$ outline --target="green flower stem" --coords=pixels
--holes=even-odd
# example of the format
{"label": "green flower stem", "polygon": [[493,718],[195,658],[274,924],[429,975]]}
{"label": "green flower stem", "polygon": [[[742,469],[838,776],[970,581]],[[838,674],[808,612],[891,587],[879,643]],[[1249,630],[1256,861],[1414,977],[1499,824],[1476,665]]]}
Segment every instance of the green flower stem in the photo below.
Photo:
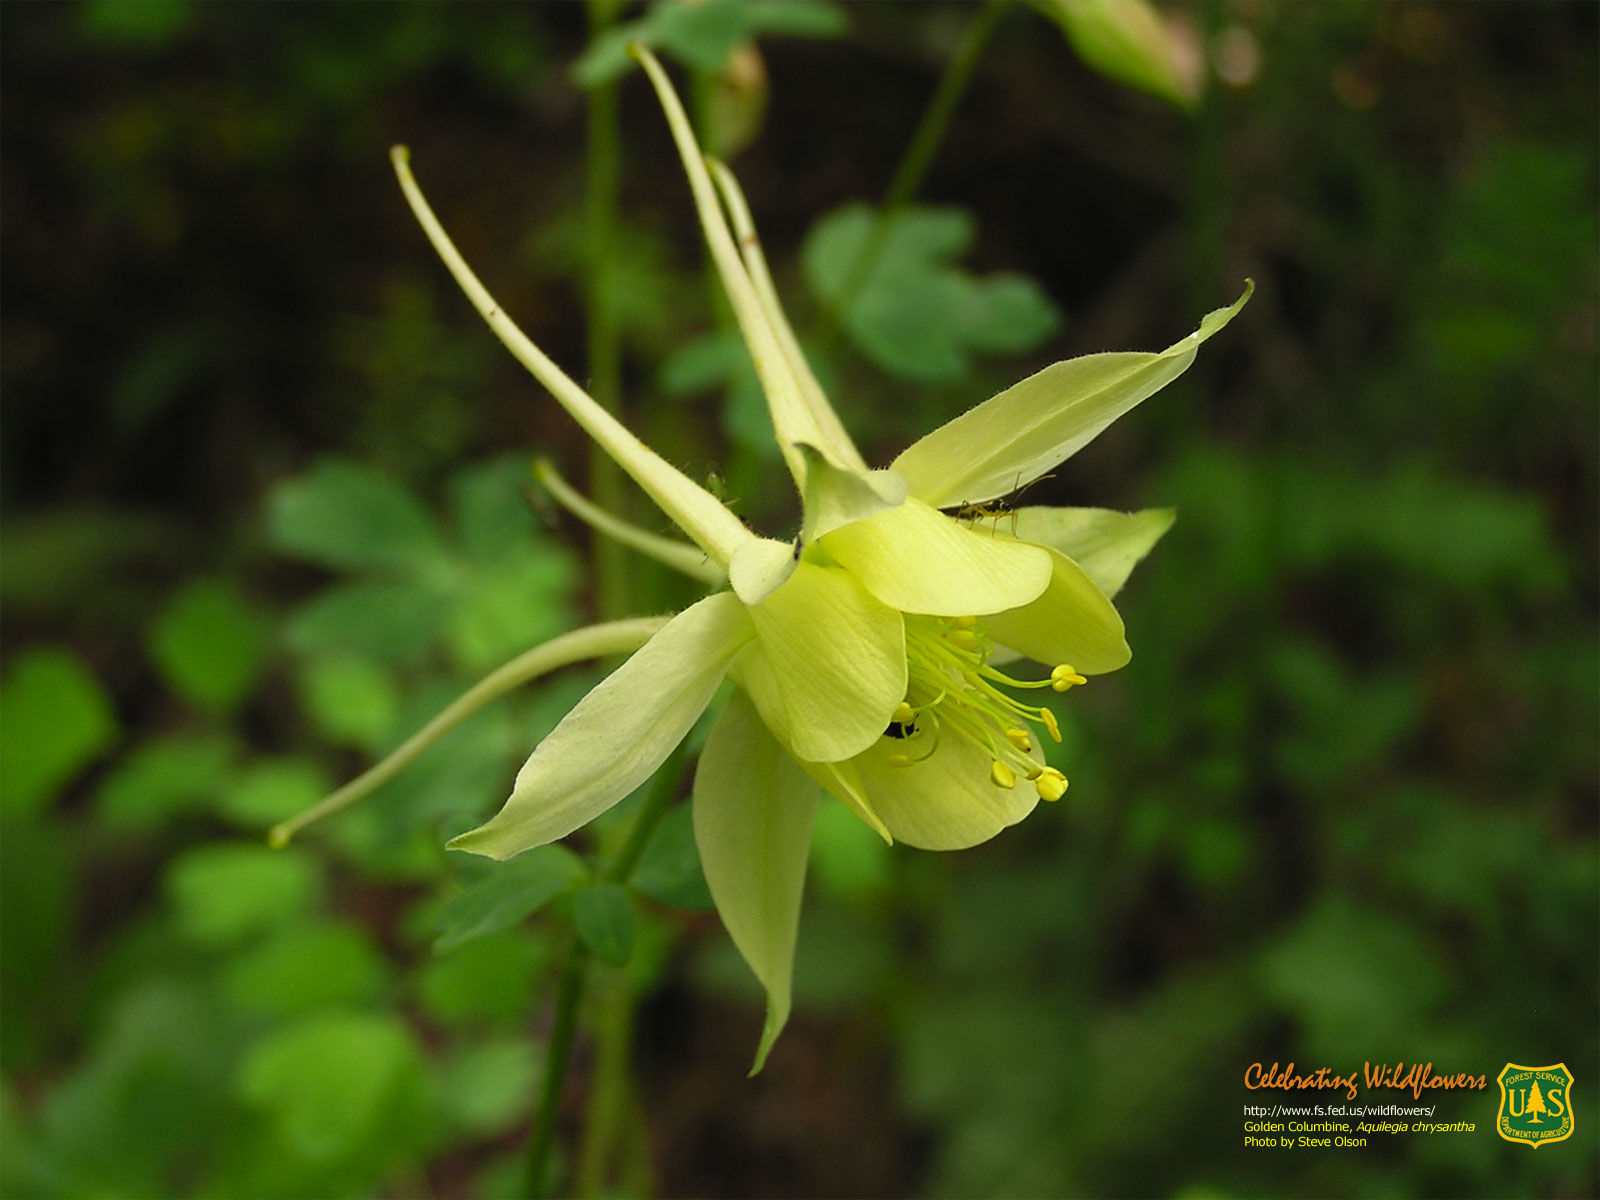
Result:
{"label": "green flower stem", "polygon": [[945,70],[888,187],[877,218],[865,243],[857,254],[839,292],[822,313],[817,341],[824,346],[831,344],[848,309],[870,277],[886,243],[894,218],[918,192],[978,61],[1009,0],[986,0],[966,29],[962,43]]}
{"label": "green flower stem", "polygon": [[629,1105],[628,1070],[637,997],[625,972],[611,972],[612,978],[598,999],[594,1021],[596,1050],[573,1194],[586,1200],[606,1195],[606,1176]]}
{"label": "green flower stem", "polygon": [[456,726],[492,700],[541,675],[582,660],[632,652],[641,646],[666,623],[666,618],[636,618],[590,626],[557,637],[534,648],[503,665],[464,693],[388,756],[308,810],[273,827],[267,838],[274,848],[283,848],[300,830],[355,803],[391,779]]}
{"label": "green flower stem", "polygon": [[[614,80],[590,89],[587,132],[586,227],[588,285],[587,294],[587,354],[590,392],[605,410],[620,415],[621,337],[614,268],[620,182],[621,143],[618,86]],[[598,539],[595,546],[597,609],[601,619],[617,619],[629,610],[629,561],[624,547],[608,539]],[[590,446],[590,488],[597,505],[606,511],[625,519],[628,498],[621,469],[600,445]],[[616,0],[587,0],[591,42],[614,24],[620,7]]]}
{"label": "green flower stem", "polygon": [[[580,1195],[596,1195],[627,1098],[627,1060],[631,1042],[633,1007],[631,990],[625,977],[619,977],[616,990],[625,1000],[619,1006],[613,997],[597,1030],[596,1074],[586,1120],[586,1136],[580,1152]],[[571,1057],[578,1017],[587,985],[591,954],[576,937],[557,991],[556,1008],[539,1095],[539,1107],[527,1154],[527,1183],[529,1196],[540,1197],[550,1194],[546,1186],[556,1121]],[[599,874],[602,881],[626,886],[658,823],[678,789],[687,752],[687,741],[676,747],[660,768],[622,848]]]}
{"label": "green flower stem", "polygon": [[555,1126],[574,1041],[578,1018],[586,985],[590,953],[574,933],[571,950],[559,983],[554,1017],[539,1094],[539,1106],[529,1145],[527,1160],[526,1192],[531,1197],[540,1198],[553,1194],[546,1186],[550,1152],[553,1146]]}

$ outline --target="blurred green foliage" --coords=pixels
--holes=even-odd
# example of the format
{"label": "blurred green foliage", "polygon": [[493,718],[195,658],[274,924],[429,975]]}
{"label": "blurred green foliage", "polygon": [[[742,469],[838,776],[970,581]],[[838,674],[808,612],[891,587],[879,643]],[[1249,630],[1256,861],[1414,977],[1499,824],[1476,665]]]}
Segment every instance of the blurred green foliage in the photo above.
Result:
{"label": "blurred green foliage", "polygon": [[[1125,87],[1183,100],[1178,58],[1152,76],[1151,24],[1104,4],[1015,5],[1003,15],[917,204],[895,214],[832,339],[811,336],[850,278],[884,186],[972,6],[713,3],[625,7],[619,32],[592,45],[579,6],[216,6],[102,1],[0,11],[5,123],[0,599],[7,648],[0,683],[0,1192],[9,1195],[514,1195],[557,962],[574,936],[640,997],[631,1104],[646,1130],[618,1144],[663,1195],[1595,1195],[1597,926],[1596,40],[1592,5],[1162,5],[1207,89],[1191,114]],[[279,853],[263,834],[396,745],[488,668],[585,618],[587,535],[533,494],[527,463],[537,451],[579,470],[582,439],[473,322],[392,193],[383,151],[408,140],[463,248],[533,337],[583,378],[583,82],[615,75],[623,36],[646,38],[687,69],[701,120],[721,94],[715,67],[754,34],[766,129],[737,162],[781,289],[843,416],[872,461],[1030,371],[1072,353],[1166,345],[1253,275],[1256,298],[1192,372],[1028,494],[1028,502],[1176,507],[1179,521],[1120,598],[1136,660],[1058,704],[1069,795],[980,850],[948,857],[887,848],[836,804],[819,812],[791,1026],[758,1081],[743,1079],[761,1017],[755,986],[711,915],[684,806],[670,810],[623,889],[559,846],[496,865],[441,850],[502,800],[515,766],[598,676],[576,669],[478,714],[369,800]],[[752,372],[708,281],[666,133],[635,80],[624,76],[624,190],[615,271],[629,424],[779,537],[795,519]],[[1243,1069],[1257,1060],[1352,1068],[1401,1059],[1489,1075],[1490,1092],[1440,1095],[1441,1117],[1478,1121],[1477,1134],[1391,1139],[1354,1153],[1260,1157],[1239,1147]],[[1577,1078],[1577,1134],[1533,1155],[1492,1135],[1493,1077],[1505,1062],[1566,1062]],[[640,563],[634,608],[669,612],[693,591]],[[628,807],[575,845],[615,847]]]}

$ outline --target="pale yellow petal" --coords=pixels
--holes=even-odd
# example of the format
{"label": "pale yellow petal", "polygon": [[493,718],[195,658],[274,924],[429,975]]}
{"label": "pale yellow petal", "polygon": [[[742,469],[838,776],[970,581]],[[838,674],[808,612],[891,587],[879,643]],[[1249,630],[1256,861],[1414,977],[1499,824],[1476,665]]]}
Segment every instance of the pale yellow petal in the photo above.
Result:
{"label": "pale yellow petal", "polygon": [[790,1013],[792,969],[818,786],[773,738],[743,694],[735,690],[712,728],[696,770],[692,815],[696,842],[708,887],[728,934],[767,993],[766,1019],[751,1074],[758,1073]]}
{"label": "pale yellow petal", "polygon": [[407,202],[445,265],[494,333],[511,352],[653,500],[715,562],[725,569],[739,545],[753,536],[721,502],[650,449],[578,386],[517,327],[465,262],[433,212],[411,173],[407,148],[398,145],[391,150],[391,160]]}
{"label": "pale yellow petal", "polygon": [[1037,598],[1052,578],[1048,551],[981,529],[971,528],[913,499],[901,505],[837,529],[819,540],[822,551],[849,571],[877,598],[900,611],[943,616],[979,615],[1014,608]]}
{"label": "pale yellow petal", "polygon": [[706,597],[671,620],[619,668],[587,694],[536,749],[519,772],[511,797],[491,821],[450,841],[450,847],[501,860],[568,835],[642,785],[684,737],[710,701],[734,657],[754,636],[743,606],[731,592]]}
{"label": "pale yellow petal", "polygon": [[748,542],[736,552],[729,566],[730,583],[738,597],[747,605],[759,604],[789,579],[799,561],[799,553],[796,544],[758,537]]}
{"label": "pale yellow petal", "polygon": [[838,439],[820,426],[804,395],[736,247],[687,116],[663,68],[650,51],[636,43],[629,49],[643,66],[657,94],[687,174],[706,240],[768,402],[779,444],[797,486],[804,486],[804,464],[794,444],[801,441],[823,446]]}
{"label": "pale yellow petal", "polygon": [[873,809],[867,797],[858,771],[851,760],[833,763],[801,762],[800,766],[830,795],[840,802],[887,843],[892,845],[894,840],[886,825]]}
{"label": "pale yellow petal", "polygon": [[1116,597],[1134,567],[1144,558],[1173,524],[1175,511],[1169,508],[1146,509],[1132,514],[1103,509],[1030,506],[1017,509],[1011,516],[1018,539],[1050,546],[1074,560],[1107,597]]}
{"label": "pale yellow petal", "polygon": [[[866,470],[866,465],[815,377],[785,314],[772,281],[747,203],[732,172],[718,160],[708,158],[707,163],[723,199],[749,276],[763,310],[800,388],[801,399],[814,425],[814,435],[820,438],[819,447],[841,466],[860,471]],[[806,440],[796,432],[796,440]]]}
{"label": "pale yellow petal", "polygon": [[802,442],[798,447],[807,463],[803,495],[804,505],[802,536],[805,545],[837,529],[903,503],[907,496],[907,486],[904,480],[892,471],[866,471],[838,467],[815,447]]}
{"label": "pale yellow petal", "polygon": [[1107,596],[1076,563],[1057,551],[1047,550],[1053,568],[1048,588],[1031,604],[982,618],[985,629],[994,640],[1046,665],[1069,664],[1084,675],[1105,673],[1123,667],[1131,658],[1122,620]]}
{"label": "pale yellow petal", "polygon": [[852,757],[878,738],[905,692],[907,675],[903,622],[900,614],[874,598],[843,570],[801,561],[787,582],[760,604],[747,609],[757,638],[733,665],[733,679],[748,692],[765,722],[797,758],[810,761],[836,761]]}
{"label": "pale yellow petal", "polygon": [[1193,361],[1200,345],[1227,324],[1248,300],[1254,285],[1250,284],[1233,306],[1207,314],[1197,331],[1160,353],[1111,353],[1090,355],[1057,363],[1016,384],[923,437],[894,460],[890,467],[906,477],[913,496],[937,508],[979,503],[1006,494],[1030,482],[1087,444],[1114,420],[1182,374]]}
{"label": "pale yellow petal", "polygon": [[884,738],[848,765],[854,768],[872,807],[896,840],[927,850],[958,850],[982,843],[1027,816],[1039,800],[1033,785],[1020,781],[1012,788],[1002,788],[991,781],[989,752],[961,736],[945,733],[936,752],[927,761],[906,766],[890,765],[890,754],[903,754],[916,743]]}

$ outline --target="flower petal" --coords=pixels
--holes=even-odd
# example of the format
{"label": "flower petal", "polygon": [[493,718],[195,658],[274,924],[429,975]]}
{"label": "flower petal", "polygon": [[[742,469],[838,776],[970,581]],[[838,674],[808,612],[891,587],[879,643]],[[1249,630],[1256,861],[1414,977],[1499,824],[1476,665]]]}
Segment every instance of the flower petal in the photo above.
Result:
{"label": "flower petal", "polygon": [[588,693],[537,748],[519,772],[510,799],[489,822],[450,841],[449,847],[503,860],[532,847],[564,837],[619,801],[644,782],[688,732],[711,699],[735,655],[753,637],[743,606],[731,592],[708,596],[672,619],[624,664]]}
{"label": "flower petal", "polygon": [[801,442],[797,447],[805,459],[803,542],[808,544],[838,528],[902,504],[907,497],[908,489],[904,479],[891,471],[860,471],[836,466],[819,449]]}
{"label": "flower petal", "polygon": [[391,149],[391,161],[407,201],[440,258],[494,333],[521,364],[533,374],[580,425],[654,501],[715,563],[725,567],[738,547],[754,535],[721,502],[650,449],[584,391],[521,331],[494,299],[461,256],[424,197],[409,168],[409,151],[401,145]]}
{"label": "flower petal", "polygon": [[872,808],[897,840],[927,850],[957,850],[979,844],[1029,815],[1039,799],[1032,785],[1019,781],[1013,789],[1000,788],[991,781],[989,753],[968,739],[946,732],[937,751],[926,761],[903,767],[888,764],[888,754],[905,751],[906,743],[884,739],[846,765],[855,768]]}
{"label": "flower petal", "polygon": [[[733,173],[719,160],[708,158],[707,163],[725,206],[750,279],[763,310],[800,388],[801,399],[814,425],[812,435],[821,437],[819,445],[831,458],[847,468],[865,471],[866,465],[816,379],[779,301],[746,201]],[[784,436],[783,427],[778,425],[780,439]]]}
{"label": "flower petal", "polygon": [[832,763],[800,762],[800,767],[815,780],[823,790],[843,804],[888,844],[892,845],[894,840],[886,825],[873,809],[867,798],[859,773],[850,760]]}
{"label": "flower petal", "polygon": [[1108,598],[1080,566],[1058,551],[1045,549],[1053,566],[1050,584],[1036,600],[1019,608],[983,617],[983,625],[992,639],[1046,665],[1069,664],[1084,675],[1105,673],[1123,667],[1131,658],[1122,620]]}
{"label": "flower petal", "polygon": [[1030,602],[1042,593],[1052,574],[1047,550],[966,527],[913,498],[901,505],[834,530],[819,542],[822,549],[887,605],[905,612],[947,616],[978,615],[1010,609]]}
{"label": "flower petal", "polygon": [[1031,481],[1087,444],[1114,420],[1182,374],[1193,361],[1199,346],[1233,318],[1252,294],[1253,283],[1248,283],[1244,294],[1232,306],[1207,314],[1197,331],[1160,353],[1109,353],[1089,355],[1057,363],[1025,379],[926,435],[896,458],[890,467],[907,477],[913,496],[937,508],[978,503],[1006,494]]}
{"label": "flower petal", "polygon": [[748,693],[770,729],[800,760],[836,762],[856,755],[881,735],[894,709],[905,695],[907,676],[903,622],[899,613],[879,602],[843,570],[801,560],[788,581],[760,604],[747,609],[757,640],[735,662],[732,676]]}
{"label": "flower petal", "polygon": [[758,1073],[789,1015],[793,961],[818,785],[800,769],[767,730],[744,694],[735,690],[712,728],[696,771],[692,812],[695,838],[708,887],[729,935],[767,993],[766,1019],[751,1074]]}
{"label": "flower petal", "polygon": [[1070,557],[1108,597],[1116,597],[1134,567],[1147,555],[1174,522],[1176,511],[1170,508],[1147,509],[1132,514],[1097,508],[1072,508],[1032,506],[1014,510],[1015,532],[1019,539],[1048,546]]}
{"label": "flower petal", "polygon": [[790,578],[799,560],[796,545],[765,538],[753,538],[736,551],[729,565],[729,581],[739,599],[747,605],[759,604]]}
{"label": "flower petal", "polygon": [[[825,446],[838,440],[833,431],[824,429],[818,413],[812,410],[767,315],[730,232],[687,115],[663,68],[650,51],[636,42],[629,50],[641,63],[657,93],[688,178],[707,243],[768,402],[780,447],[797,485],[803,486],[804,464],[794,444],[800,441]],[[836,415],[826,410],[840,436]]]}

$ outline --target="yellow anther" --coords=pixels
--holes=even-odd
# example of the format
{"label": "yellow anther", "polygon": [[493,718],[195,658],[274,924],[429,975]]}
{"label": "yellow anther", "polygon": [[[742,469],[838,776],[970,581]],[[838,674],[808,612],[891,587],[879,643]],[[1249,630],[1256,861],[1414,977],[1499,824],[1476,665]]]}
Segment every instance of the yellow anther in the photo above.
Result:
{"label": "yellow anther", "polygon": [[1056,769],[1047,767],[1042,770],[1034,782],[1039,796],[1047,802],[1058,801],[1068,789],[1068,781],[1064,775]]}
{"label": "yellow anther", "polygon": [[913,760],[908,756],[902,753],[892,753],[885,757],[886,764],[892,767],[909,767]]}
{"label": "yellow anther", "polygon": [[947,640],[952,644],[964,650],[977,650],[981,644],[978,636],[973,630],[956,628],[946,634]]}
{"label": "yellow anther", "polygon": [[1032,748],[1029,736],[1026,730],[1018,728],[1010,728],[1005,731],[1005,736],[1012,745],[1024,753],[1029,752]]}
{"label": "yellow anther", "polygon": [[990,778],[992,783],[1001,788],[1010,789],[1014,788],[1016,781],[1015,773],[1005,764],[997,760],[991,763]]}
{"label": "yellow anther", "polygon": [[976,617],[968,615],[954,618],[953,624],[956,629],[965,630],[970,630],[974,629],[977,623]]}
{"label": "yellow anther", "polygon": [[1058,692],[1064,692],[1073,686],[1087,684],[1087,678],[1076,672],[1070,664],[1059,664],[1051,671],[1052,689]]}
{"label": "yellow anther", "polygon": [[1035,768],[1027,773],[1025,777],[1030,782],[1038,779],[1043,773],[1046,768]]}
{"label": "yellow anther", "polygon": [[891,717],[891,723],[902,725],[910,725],[914,723],[916,716],[915,710],[908,702],[902,701],[896,708]]}
{"label": "yellow anther", "polygon": [[1062,740],[1058,724],[1054,714],[1049,708],[1040,708],[1039,713],[1039,719],[1055,742],[1060,743]]}

